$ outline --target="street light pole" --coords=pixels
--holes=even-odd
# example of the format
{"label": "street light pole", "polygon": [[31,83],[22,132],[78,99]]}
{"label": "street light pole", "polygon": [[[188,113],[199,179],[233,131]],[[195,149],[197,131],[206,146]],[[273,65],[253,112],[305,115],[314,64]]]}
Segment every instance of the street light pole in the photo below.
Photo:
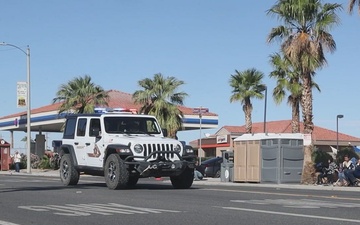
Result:
{"label": "street light pole", "polygon": [[30,49],[28,45],[25,52],[22,48],[21,48],[15,45],[3,42],[1,42],[0,45],[5,46],[10,46],[15,48],[19,50],[25,54],[26,55],[27,67],[27,89],[26,93],[27,95],[26,99],[27,113],[27,147],[26,151],[27,157],[27,173],[31,174],[31,150],[30,152],[31,146],[31,107],[30,102],[31,104],[30,97]]}
{"label": "street light pole", "polygon": [[265,86],[265,96],[264,111],[264,133],[266,133],[266,121],[267,107],[267,86]]}
{"label": "street light pole", "polygon": [[199,118],[200,122],[199,120],[199,128],[200,132],[199,137],[200,138],[199,141],[199,149],[200,153],[199,162],[199,167],[201,164],[201,157],[203,152],[202,149],[202,115],[201,111],[202,107],[200,107]]}
{"label": "street light pole", "polygon": [[201,105],[199,108],[195,108],[193,109],[193,113],[197,113],[199,116],[199,126],[200,134],[198,153],[199,151],[199,165],[201,165],[201,159],[203,151],[202,150],[202,114],[207,112],[210,110],[207,108],[203,108]]}
{"label": "street light pole", "polygon": [[338,132],[339,134],[338,129],[338,122],[339,118],[343,118],[345,116],[343,115],[337,115],[336,120],[336,131],[337,137],[336,135],[337,143],[337,151],[339,151],[339,144],[338,141],[339,143]]}

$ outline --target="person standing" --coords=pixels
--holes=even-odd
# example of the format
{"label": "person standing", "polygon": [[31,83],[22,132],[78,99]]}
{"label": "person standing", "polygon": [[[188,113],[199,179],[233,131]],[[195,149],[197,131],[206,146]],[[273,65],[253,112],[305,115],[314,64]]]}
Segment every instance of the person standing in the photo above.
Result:
{"label": "person standing", "polygon": [[18,151],[16,151],[14,157],[15,168],[15,172],[20,172],[20,170],[21,156]]}

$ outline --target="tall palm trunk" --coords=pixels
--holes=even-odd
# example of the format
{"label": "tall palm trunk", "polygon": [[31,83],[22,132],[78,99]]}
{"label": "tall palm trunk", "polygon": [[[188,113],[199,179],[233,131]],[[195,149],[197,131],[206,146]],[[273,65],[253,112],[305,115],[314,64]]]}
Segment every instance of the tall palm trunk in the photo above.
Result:
{"label": "tall palm trunk", "polygon": [[245,104],[243,108],[245,115],[245,125],[246,133],[252,133],[252,116],[251,118],[252,112],[252,105],[250,101],[251,100],[247,100],[246,99]]}
{"label": "tall palm trunk", "polygon": [[169,130],[168,135],[169,138],[172,138],[177,139],[177,131],[171,130]]}
{"label": "tall palm trunk", "polygon": [[298,100],[294,100],[291,105],[292,109],[292,122],[291,120],[292,133],[300,133],[300,111],[299,102]]}
{"label": "tall palm trunk", "polygon": [[[313,121],[313,114],[312,103],[313,101],[311,85],[311,76],[309,72],[302,77],[303,84],[302,97],[301,105],[302,104],[303,119],[304,127],[304,132],[305,136],[307,134],[312,135],[314,127]],[[311,157],[313,148],[312,144],[310,145],[305,145],[304,148],[304,165],[302,175],[302,183],[311,183],[312,181],[312,177],[310,173],[311,172],[309,169],[309,165],[311,165],[312,161]],[[312,136],[311,139],[312,141]]]}

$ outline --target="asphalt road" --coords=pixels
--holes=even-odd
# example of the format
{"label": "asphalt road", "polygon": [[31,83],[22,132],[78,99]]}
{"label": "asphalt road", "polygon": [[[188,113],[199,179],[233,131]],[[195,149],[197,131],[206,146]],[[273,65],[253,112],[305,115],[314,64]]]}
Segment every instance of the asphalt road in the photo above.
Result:
{"label": "asphalt road", "polygon": [[192,188],[187,190],[175,190],[168,181],[156,181],[152,179],[141,179],[135,189],[125,190],[109,190],[105,185],[102,177],[82,177],[78,185],[73,187],[64,187],[57,177],[44,177],[0,175],[0,225],[26,225],[30,224],[43,225],[74,224],[78,225],[103,224],[154,224],[158,225],[211,224],[292,224],[320,224],[360,224],[360,200],[358,196],[358,192],[309,190],[262,187],[253,187],[197,185],[195,181]]}

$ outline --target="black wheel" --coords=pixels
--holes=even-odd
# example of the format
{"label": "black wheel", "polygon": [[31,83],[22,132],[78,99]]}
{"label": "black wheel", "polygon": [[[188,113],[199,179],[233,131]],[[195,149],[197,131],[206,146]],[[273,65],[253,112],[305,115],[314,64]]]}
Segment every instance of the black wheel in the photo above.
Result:
{"label": "black wheel", "polygon": [[221,175],[221,171],[219,170],[215,173],[214,178],[220,178]]}
{"label": "black wheel", "polygon": [[194,169],[188,168],[188,167],[178,176],[174,176],[170,177],[171,182],[173,187],[176,189],[187,189],[191,187],[194,179]]}
{"label": "black wheel", "polygon": [[130,176],[127,184],[127,187],[134,187],[137,183],[139,179],[139,177],[135,176]]}
{"label": "black wheel", "polygon": [[126,188],[131,180],[129,178],[129,173],[124,162],[120,157],[118,154],[111,154],[107,159],[105,165],[104,173],[106,184],[107,185],[109,189],[122,189]]}
{"label": "black wheel", "polygon": [[61,157],[60,164],[60,177],[63,184],[67,186],[70,185],[75,185],[78,183],[79,179],[79,172],[76,170],[74,165],[69,154],[65,154]]}

